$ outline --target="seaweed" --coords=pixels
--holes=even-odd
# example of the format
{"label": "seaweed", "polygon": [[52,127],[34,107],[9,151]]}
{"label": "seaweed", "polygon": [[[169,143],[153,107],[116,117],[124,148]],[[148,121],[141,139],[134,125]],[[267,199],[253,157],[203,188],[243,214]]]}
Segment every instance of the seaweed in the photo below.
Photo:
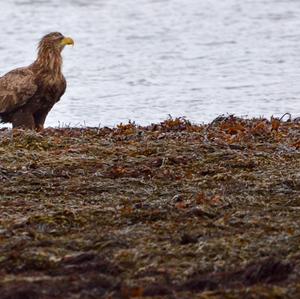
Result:
{"label": "seaweed", "polygon": [[48,128],[41,132],[4,129],[0,130],[0,212],[0,283],[1,298],[36,298],[40,299],[57,298],[275,298],[296,298],[300,296],[299,208],[300,202],[300,124],[290,118],[248,119],[231,116],[220,116],[209,124],[194,124],[184,118],[170,118],[160,123],[142,127],[132,122],[111,128]]}

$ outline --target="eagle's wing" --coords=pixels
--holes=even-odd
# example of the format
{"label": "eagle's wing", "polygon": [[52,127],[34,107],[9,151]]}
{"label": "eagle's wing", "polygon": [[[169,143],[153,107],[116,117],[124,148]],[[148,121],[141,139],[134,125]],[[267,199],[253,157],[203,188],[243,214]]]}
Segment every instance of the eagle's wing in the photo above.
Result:
{"label": "eagle's wing", "polygon": [[28,68],[20,68],[12,71],[6,74],[2,77],[0,77],[0,113],[5,113],[10,112],[23,105],[34,95],[38,88],[35,82],[35,77],[33,72]]}

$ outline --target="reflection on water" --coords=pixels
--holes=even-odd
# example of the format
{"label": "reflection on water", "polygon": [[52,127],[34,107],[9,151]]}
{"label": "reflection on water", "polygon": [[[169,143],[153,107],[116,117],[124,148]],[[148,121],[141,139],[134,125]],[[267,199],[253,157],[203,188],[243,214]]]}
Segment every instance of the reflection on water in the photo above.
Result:
{"label": "reflection on water", "polygon": [[92,1],[78,0],[61,1],[57,0],[12,0],[1,3],[0,28],[0,69],[2,74],[13,68],[31,63],[35,57],[36,45],[41,36],[51,31],[59,31],[74,38],[76,42],[75,47],[64,49],[64,72],[68,82],[67,92],[62,99],[49,114],[46,125],[51,126],[62,124],[97,126],[111,125],[131,119],[141,124],[159,121],[166,118],[168,114],[175,116],[185,116],[196,122],[208,121],[223,113],[254,116],[280,114],[289,111],[295,116],[300,116],[300,17],[300,2],[292,0],[226,0],[222,1],[176,0],[96,0]]}

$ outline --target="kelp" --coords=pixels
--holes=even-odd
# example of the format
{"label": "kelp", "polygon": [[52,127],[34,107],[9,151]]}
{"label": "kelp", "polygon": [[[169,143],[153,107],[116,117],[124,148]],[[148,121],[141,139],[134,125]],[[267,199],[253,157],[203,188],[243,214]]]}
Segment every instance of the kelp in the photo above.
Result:
{"label": "kelp", "polygon": [[184,118],[170,118],[160,123],[142,127],[132,122],[111,128],[48,128],[41,132],[4,129],[0,130],[0,281],[1,298],[261,298],[296,298],[300,296],[299,212],[300,208],[300,124],[289,115],[288,119],[246,119],[233,116],[220,116],[209,124],[194,124]]}

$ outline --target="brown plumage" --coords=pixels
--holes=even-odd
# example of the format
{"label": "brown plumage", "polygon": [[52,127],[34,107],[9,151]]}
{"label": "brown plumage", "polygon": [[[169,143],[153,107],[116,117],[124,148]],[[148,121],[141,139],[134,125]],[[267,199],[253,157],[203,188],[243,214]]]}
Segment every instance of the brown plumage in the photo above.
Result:
{"label": "brown plumage", "polygon": [[66,87],[66,81],[61,71],[62,63],[62,59],[61,52],[65,45],[74,45],[73,39],[64,36],[58,32],[54,32],[48,34],[42,38],[39,44],[37,58],[30,66],[16,69],[9,72],[0,78],[0,114],[1,122],[5,122],[12,123],[13,127],[18,127],[38,130],[43,129],[44,123],[47,115],[55,103],[59,101],[61,96],[64,94]]}

